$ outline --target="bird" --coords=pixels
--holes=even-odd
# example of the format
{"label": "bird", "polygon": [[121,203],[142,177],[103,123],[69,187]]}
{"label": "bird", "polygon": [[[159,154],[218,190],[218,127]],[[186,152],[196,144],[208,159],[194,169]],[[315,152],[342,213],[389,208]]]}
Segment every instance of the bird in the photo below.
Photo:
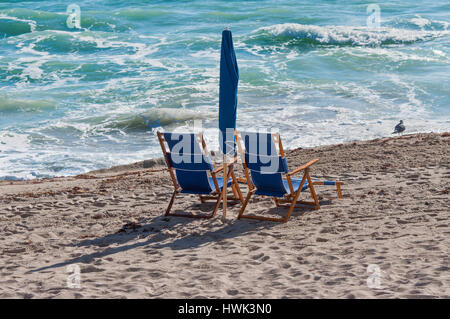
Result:
{"label": "bird", "polygon": [[401,133],[404,131],[405,131],[405,125],[403,124],[403,120],[399,120],[401,121],[395,126],[394,131],[392,134]]}

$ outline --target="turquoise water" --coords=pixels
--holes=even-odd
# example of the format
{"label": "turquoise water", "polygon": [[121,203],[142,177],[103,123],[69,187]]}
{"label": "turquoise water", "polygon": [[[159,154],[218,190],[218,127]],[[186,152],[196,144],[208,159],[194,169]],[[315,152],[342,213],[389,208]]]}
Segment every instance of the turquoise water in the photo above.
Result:
{"label": "turquoise water", "polygon": [[81,29],[67,28],[66,1],[50,1],[0,2],[0,179],[16,179],[79,174],[90,170],[162,156],[153,132],[161,127],[167,130],[183,127],[192,130],[193,120],[200,120],[211,150],[217,147],[218,84],[221,31],[228,26],[232,30],[240,72],[237,128],[280,130],[286,147],[301,147],[388,136],[399,119],[403,119],[409,132],[445,131],[450,128],[450,28],[450,3],[446,1],[380,1],[381,27],[377,29],[366,26],[368,1],[267,1],[76,1],[81,9]]}

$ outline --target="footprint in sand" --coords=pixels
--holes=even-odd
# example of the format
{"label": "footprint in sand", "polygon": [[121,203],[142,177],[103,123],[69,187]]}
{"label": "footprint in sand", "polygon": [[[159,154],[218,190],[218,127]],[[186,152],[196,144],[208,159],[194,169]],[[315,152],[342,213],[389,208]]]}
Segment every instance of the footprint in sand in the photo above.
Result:
{"label": "footprint in sand", "polygon": [[261,260],[263,262],[268,261],[266,260],[270,259],[270,257],[265,255],[263,254],[265,253],[261,253],[256,255],[255,255],[251,257],[254,260]]}
{"label": "footprint in sand", "polygon": [[306,261],[303,257],[297,257],[297,262],[300,264],[307,264],[310,262]]}
{"label": "footprint in sand", "polygon": [[229,289],[228,291],[227,289],[227,294],[231,296],[236,296],[239,292],[238,290],[234,289]]}
{"label": "footprint in sand", "polygon": [[81,268],[81,273],[85,273],[98,272],[103,272],[104,270],[104,269],[97,267],[96,267],[92,265],[89,265]]}
{"label": "footprint in sand", "polygon": [[252,259],[257,260],[264,256],[264,253],[262,253],[255,255],[251,256]]}
{"label": "footprint in sand", "polygon": [[288,269],[292,266],[290,264],[286,262],[287,263],[283,263],[282,262],[281,267],[285,269]]}

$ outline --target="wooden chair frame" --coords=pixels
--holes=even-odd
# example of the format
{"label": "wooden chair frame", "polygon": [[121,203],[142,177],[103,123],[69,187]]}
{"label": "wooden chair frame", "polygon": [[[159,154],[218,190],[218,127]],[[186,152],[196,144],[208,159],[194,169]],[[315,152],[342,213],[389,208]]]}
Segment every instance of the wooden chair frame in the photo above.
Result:
{"label": "wooden chair frame", "polygon": [[[170,213],[172,207],[177,194],[179,194],[182,190],[177,181],[175,171],[170,162],[169,156],[165,144],[165,139],[163,133],[158,131],[157,134],[158,138],[169,172],[174,188],[174,190],[165,213],[166,216],[175,216],[193,218],[201,218],[208,219],[214,217],[219,207],[222,200],[223,193],[220,189],[217,180],[217,174],[224,169],[224,165],[210,172],[216,191],[214,191],[209,195],[198,195],[201,203],[204,203],[208,200],[217,200],[213,212],[209,215],[193,215],[174,213]],[[227,167],[227,178],[223,180],[223,184],[222,187],[227,187],[230,177],[232,180],[231,189],[232,187],[233,196],[228,199],[227,195],[227,203],[234,204],[243,203],[243,197],[233,170],[233,166],[237,161],[237,155],[232,162],[226,163]],[[203,155],[209,156],[209,155],[203,135],[202,133],[195,134],[196,140],[202,147]]]}
{"label": "wooden chair frame", "polygon": [[[282,198],[273,197],[274,202],[277,207],[282,206],[281,204],[289,203],[289,210],[284,218],[277,218],[249,215],[244,215],[245,209],[252,195],[256,192],[256,188],[252,183],[249,170],[245,160],[245,156],[242,145],[242,140],[238,131],[235,131],[235,136],[244,169],[244,173],[249,190],[239,213],[238,219],[243,218],[253,219],[266,221],[287,222],[291,215],[296,204],[300,204],[314,206],[317,211],[321,208],[313,185],[322,185],[324,182],[315,181],[313,182],[310,176],[310,167],[318,161],[318,159],[314,159],[292,171],[286,174],[285,174],[289,187],[289,192]],[[278,145],[279,154],[285,160],[285,154],[279,133],[271,134],[273,139],[274,145]],[[306,181],[308,182],[308,187],[313,201],[305,201],[299,200],[300,194]],[[290,177],[303,171],[303,177],[297,191],[295,191]],[[342,198],[341,188],[342,182],[336,182],[338,196]]]}

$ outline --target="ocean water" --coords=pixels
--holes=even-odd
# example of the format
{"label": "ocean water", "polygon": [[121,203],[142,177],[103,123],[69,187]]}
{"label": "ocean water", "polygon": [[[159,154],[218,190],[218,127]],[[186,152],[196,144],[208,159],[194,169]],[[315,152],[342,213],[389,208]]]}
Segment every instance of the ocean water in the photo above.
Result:
{"label": "ocean water", "polygon": [[367,7],[373,1],[196,1],[75,1],[81,10],[80,29],[67,27],[67,1],[49,0],[45,1],[0,1],[0,179],[26,179],[77,174],[92,170],[162,156],[154,133],[158,129],[192,128],[194,122],[205,131],[210,149],[217,148],[218,85],[221,32],[226,26],[232,30],[240,72],[237,125],[239,129],[268,129],[280,131],[286,148],[302,147],[389,136],[398,120],[403,119],[409,132],[445,131],[450,129],[450,4],[447,0],[425,1],[378,1],[380,12],[380,29],[367,24]]}

